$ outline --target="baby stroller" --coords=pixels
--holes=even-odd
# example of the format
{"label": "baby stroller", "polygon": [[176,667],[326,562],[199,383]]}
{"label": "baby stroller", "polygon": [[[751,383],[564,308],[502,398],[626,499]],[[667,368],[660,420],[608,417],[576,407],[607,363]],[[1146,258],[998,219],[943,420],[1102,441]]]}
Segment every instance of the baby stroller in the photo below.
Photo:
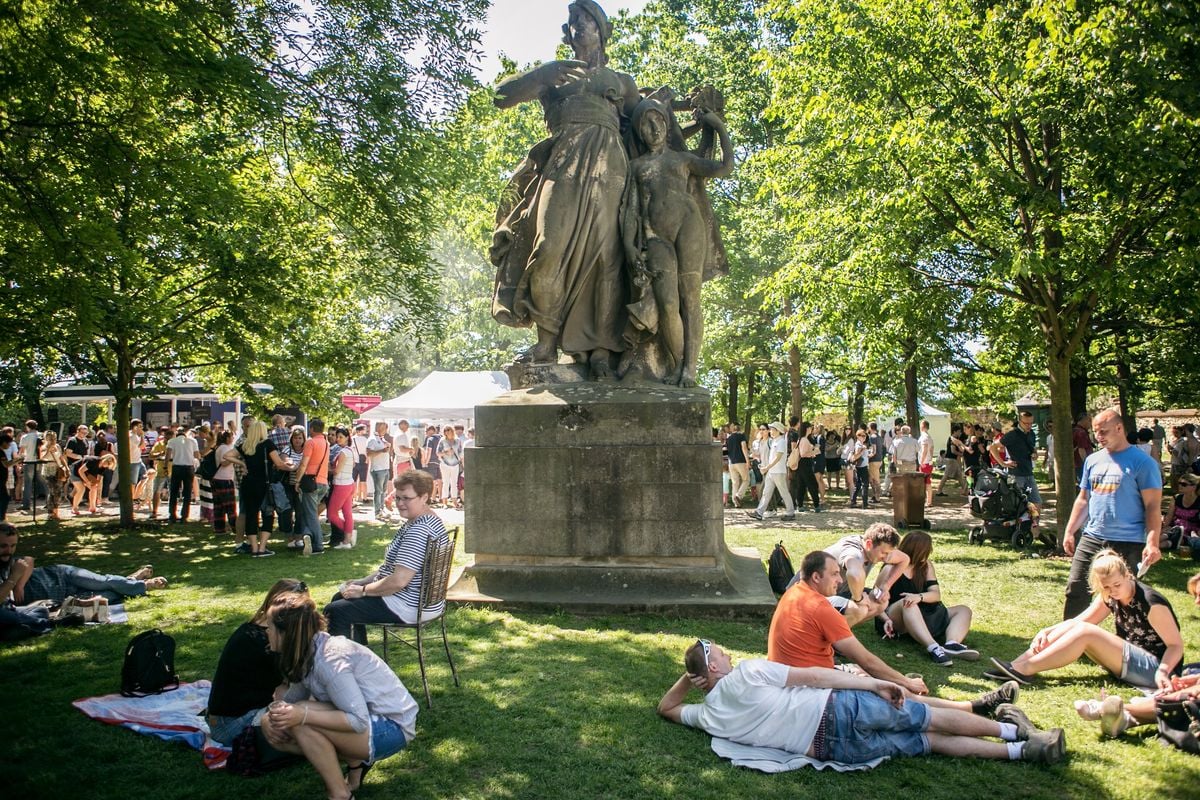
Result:
{"label": "baby stroller", "polygon": [[1006,471],[985,467],[977,473],[970,501],[970,509],[973,516],[982,520],[983,524],[971,527],[968,533],[968,544],[981,544],[988,539],[1001,539],[1011,542],[1014,548],[1022,549],[1033,542],[1033,519],[1027,491],[1018,485]]}

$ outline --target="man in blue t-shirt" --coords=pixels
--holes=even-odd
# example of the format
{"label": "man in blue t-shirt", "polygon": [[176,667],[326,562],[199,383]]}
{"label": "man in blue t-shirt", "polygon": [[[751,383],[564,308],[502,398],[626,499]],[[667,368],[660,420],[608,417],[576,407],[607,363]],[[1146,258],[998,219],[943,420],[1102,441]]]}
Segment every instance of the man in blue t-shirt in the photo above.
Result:
{"label": "man in blue t-shirt", "polygon": [[[1162,475],[1160,467],[1143,451],[1128,444],[1121,415],[1114,409],[1107,409],[1095,415],[1092,427],[1101,448],[1087,457],[1083,465],[1079,494],[1072,507],[1063,544],[1066,553],[1073,556],[1066,592],[1064,620],[1082,613],[1091,601],[1088,577],[1092,559],[1103,549],[1110,548],[1119,553],[1133,572],[1146,569],[1161,558],[1159,543],[1161,524]],[[1075,533],[1087,515],[1082,535],[1076,544]]]}

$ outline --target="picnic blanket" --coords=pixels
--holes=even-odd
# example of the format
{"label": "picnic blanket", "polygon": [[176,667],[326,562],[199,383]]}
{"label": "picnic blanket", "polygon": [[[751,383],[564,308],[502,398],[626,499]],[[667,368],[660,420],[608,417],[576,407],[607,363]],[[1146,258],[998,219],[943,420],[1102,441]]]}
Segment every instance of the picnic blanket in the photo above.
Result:
{"label": "picnic blanket", "polygon": [[122,726],[141,734],[183,743],[192,748],[201,751],[207,769],[222,769],[230,753],[229,749],[211,739],[206,720],[202,714],[207,707],[211,684],[207,679],[191,683],[181,683],[177,689],[161,694],[138,698],[124,697],[118,693],[76,700],[72,704],[87,716],[107,724]]}
{"label": "picnic blanket", "polygon": [[819,770],[830,769],[841,772],[872,769],[887,759],[879,758],[860,764],[845,764],[840,762],[820,761],[807,756],[772,748],[752,746],[713,736],[711,746],[712,750],[720,757],[730,760],[734,765],[769,773],[776,773],[794,770],[809,766]]}

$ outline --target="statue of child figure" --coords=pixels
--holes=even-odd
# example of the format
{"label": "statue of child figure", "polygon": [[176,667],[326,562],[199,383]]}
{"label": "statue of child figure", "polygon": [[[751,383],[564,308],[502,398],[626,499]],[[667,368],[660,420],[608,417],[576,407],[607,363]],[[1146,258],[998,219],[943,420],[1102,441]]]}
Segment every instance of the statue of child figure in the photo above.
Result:
{"label": "statue of child figure", "polygon": [[[705,220],[688,181],[729,175],[733,167],[732,146],[725,126],[716,112],[696,108],[696,122],[718,133],[723,159],[719,161],[667,146],[674,119],[667,105],[652,96],[639,102],[631,116],[630,127],[647,152],[631,161],[621,214],[622,239],[632,279],[632,302],[627,306],[633,335],[641,341],[657,334],[670,364],[662,366],[660,377],[664,383],[686,387],[695,387],[698,355],[702,337],[701,286],[710,240]],[[637,347],[628,347],[619,373],[629,369]]]}

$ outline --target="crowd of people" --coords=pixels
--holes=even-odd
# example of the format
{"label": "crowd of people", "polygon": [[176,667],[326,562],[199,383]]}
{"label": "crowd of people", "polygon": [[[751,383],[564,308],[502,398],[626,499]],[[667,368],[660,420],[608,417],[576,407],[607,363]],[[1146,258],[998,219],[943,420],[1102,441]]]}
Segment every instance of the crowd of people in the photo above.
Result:
{"label": "crowd of people", "polygon": [[[267,546],[276,524],[288,547],[308,554],[324,552],[325,546],[346,549],[355,546],[354,507],[370,507],[376,520],[399,517],[390,481],[411,468],[426,472],[433,481],[432,507],[461,507],[465,496],[465,459],[475,435],[463,425],[427,425],[422,436],[404,419],[393,429],[387,422],[377,422],[369,434],[367,425],[325,427],[323,420],[289,426],[285,417],[276,414],[270,426],[248,414],[239,421],[164,426],[148,432],[139,418],[130,422],[129,442],[132,459],[128,480],[136,509],[157,520],[165,502],[167,523],[187,522],[195,504],[199,519],[211,523],[216,534],[234,534],[237,552],[259,557],[275,555]],[[52,431],[40,432],[37,421],[29,420],[18,443],[10,426],[0,430],[0,521],[7,516],[11,502],[19,503],[19,512],[28,514],[39,493],[45,493],[47,517],[56,521],[64,512],[78,517],[85,502],[88,515],[100,515],[119,484],[115,431],[109,424],[78,425],[64,443]],[[320,521],[323,512],[331,531],[327,542]]]}

